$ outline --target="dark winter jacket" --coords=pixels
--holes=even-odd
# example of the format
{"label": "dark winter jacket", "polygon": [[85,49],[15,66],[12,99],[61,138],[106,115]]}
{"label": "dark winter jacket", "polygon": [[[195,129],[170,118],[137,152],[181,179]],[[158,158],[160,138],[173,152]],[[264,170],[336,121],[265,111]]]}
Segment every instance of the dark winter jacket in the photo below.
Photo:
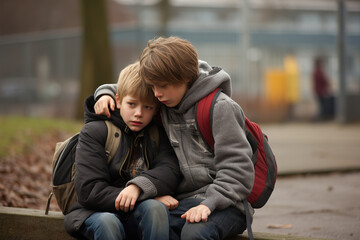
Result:
{"label": "dark winter jacket", "polygon": [[[140,195],[138,201],[157,196],[166,195],[173,195],[181,178],[181,176],[176,156],[162,127],[153,122],[152,122],[140,132],[132,132],[123,121],[118,110],[112,112],[110,120],[106,117],[95,114],[93,109],[95,102],[92,95],[85,101],[85,124],[80,133],[79,141],[76,152],[76,160],[75,189],[78,201],[73,205],[70,213],[66,215],[64,221],[66,230],[72,235],[76,235],[82,224],[92,213],[99,211],[117,213],[124,216],[124,213],[115,209],[115,200],[119,193],[130,183],[136,184],[142,190]],[[107,128],[104,120],[109,120],[117,126],[121,131],[120,145],[111,162],[108,164],[105,150],[105,146],[107,135]],[[135,141],[139,141],[138,146],[141,146],[141,151],[148,169],[132,179],[128,173],[128,169],[132,154]],[[159,135],[159,142],[155,143],[150,136],[149,129],[154,123]]]}

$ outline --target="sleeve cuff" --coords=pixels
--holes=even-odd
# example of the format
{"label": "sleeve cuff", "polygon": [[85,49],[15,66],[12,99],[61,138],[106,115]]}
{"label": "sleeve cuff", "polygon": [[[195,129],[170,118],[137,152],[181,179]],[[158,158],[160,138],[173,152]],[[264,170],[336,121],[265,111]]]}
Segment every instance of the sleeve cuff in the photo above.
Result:
{"label": "sleeve cuff", "polygon": [[131,184],[134,184],[138,186],[142,191],[138,199],[138,200],[142,200],[157,196],[157,190],[155,186],[148,178],[141,176],[139,176],[129,181],[126,185],[127,186]]}
{"label": "sleeve cuff", "polygon": [[[94,97],[96,101],[102,96],[104,95],[108,95],[111,96],[114,100],[115,98],[116,89],[117,88],[113,89],[113,86],[109,84],[105,85],[104,85],[97,88],[94,94]],[[114,92],[115,90],[115,94]]]}
{"label": "sleeve cuff", "polygon": [[214,202],[209,199],[206,199],[200,203],[208,207],[212,213],[216,208],[216,207],[214,203]]}

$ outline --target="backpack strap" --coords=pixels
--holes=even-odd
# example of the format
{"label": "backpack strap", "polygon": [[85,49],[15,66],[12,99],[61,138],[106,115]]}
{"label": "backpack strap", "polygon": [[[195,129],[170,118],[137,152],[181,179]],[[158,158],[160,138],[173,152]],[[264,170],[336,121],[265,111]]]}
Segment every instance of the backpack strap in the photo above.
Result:
{"label": "backpack strap", "polygon": [[48,215],[50,207],[51,200],[53,195],[53,192],[51,191],[48,198],[46,205],[45,211],[45,215]]}
{"label": "backpack strap", "polygon": [[106,120],[105,122],[108,130],[108,133],[105,148],[107,155],[108,159],[108,163],[110,163],[117,150],[120,143],[121,136],[121,132],[120,129],[111,122]]}
{"label": "backpack strap", "polygon": [[196,123],[201,133],[201,135],[203,139],[207,144],[212,151],[214,150],[214,141],[212,133],[212,115],[213,107],[218,96],[221,93],[222,89],[218,88],[214,90],[208,95],[201,99],[198,103],[196,107]]}
{"label": "backpack strap", "polygon": [[245,210],[246,221],[248,236],[250,240],[254,240],[251,224],[251,220],[249,219],[251,219],[250,215],[249,204],[246,198],[245,200],[244,198],[243,202]]}

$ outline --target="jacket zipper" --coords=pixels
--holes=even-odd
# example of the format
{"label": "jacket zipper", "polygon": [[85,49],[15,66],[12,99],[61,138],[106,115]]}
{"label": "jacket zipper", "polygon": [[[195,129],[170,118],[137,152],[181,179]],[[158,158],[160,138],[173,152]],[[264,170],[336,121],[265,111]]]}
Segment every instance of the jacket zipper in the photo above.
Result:
{"label": "jacket zipper", "polygon": [[[131,146],[127,153],[123,162],[121,166],[120,165],[119,174],[122,177],[121,171],[126,163],[128,162],[129,154],[130,156],[133,151],[134,146],[133,142],[131,142]],[[142,148],[144,159],[148,169],[149,169],[149,160],[147,154],[147,148],[146,143],[144,144],[145,146],[143,149],[141,145],[141,141],[140,143],[140,147]],[[136,137],[134,142],[136,142],[137,141],[139,137],[143,136],[143,134],[141,134]],[[126,132],[130,129],[126,126],[125,131]]]}

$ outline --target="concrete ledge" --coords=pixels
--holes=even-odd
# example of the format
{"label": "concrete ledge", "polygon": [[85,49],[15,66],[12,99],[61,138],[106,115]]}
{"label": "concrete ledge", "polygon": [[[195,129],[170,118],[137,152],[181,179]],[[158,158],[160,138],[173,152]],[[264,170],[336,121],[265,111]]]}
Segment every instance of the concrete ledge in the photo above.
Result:
{"label": "concrete ledge", "polygon": [[[253,232],[254,240],[331,240],[329,239],[324,239],[305,237],[299,236],[283,235],[279,234],[263,233],[255,232],[254,234]],[[249,239],[245,232],[243,235],[239,235],[235,237],[227,239],[228,240],[249,240]]]}
{"label": "concrete ledge", "polygon": [[[76,238],[73,238],[66,233],[63,222],[64,217],[61,212],[50,211],[49,215],[45,215],[43,210],[20,208],[4,207],[0,207],[0,239],[13,240],[73,240]],[[254,233],[255,240],[321,240],[313,238],[284,235],[261,233]],[[228,239],[229,240],[248,240],[249,238],[244,234]]]}
{"label": "concrete ledge", "polygon": [[67,234],[64,228],[63,218],[65,218],[61,212],[56,212],[50,211],[49,215],[45,215],[44,210],[29,209],[23,208],[0,207],[0,239],[13,240],[50,240],[75,240],[71,236]]}

